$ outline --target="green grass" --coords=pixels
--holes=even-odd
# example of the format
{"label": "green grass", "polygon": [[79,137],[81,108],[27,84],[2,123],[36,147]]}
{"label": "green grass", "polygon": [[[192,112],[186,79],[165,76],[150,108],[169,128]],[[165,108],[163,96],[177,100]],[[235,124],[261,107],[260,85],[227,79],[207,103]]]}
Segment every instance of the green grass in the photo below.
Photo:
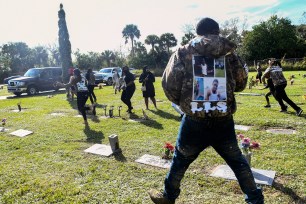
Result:
{"label": "green grass", "polygon": [[[19,98],[12,97],[0,101],[0,119],[7,118],[6,128],[10,130],[0,134],[0,203],[150,203],[147,191],[151,188],[162,189],[164,180],[167,170],[136,163],[135,160],[144,154],[162,155],[162,147],[166,141],[175,143],[179,122],[178,114],[172,109],[171,104],[163,94],[159,77],[155,84],[159,110],[155,111],[151,102],[150,105],[151,111],[146,111],[151,120],[136,123],[118,118],[89,120],[90,129],[86,129],[82,123],[82,118],[77,117],[76,103],[68,103],[63,92],[53,93],[51,98],[46,97],[51,93],[42,94],[32,97],[23,96]],[[270,98],[272,107],[268,109],[262,108],[265,104],[264,96],[236,95],[238,109],[234,116],[236,124],[254,126],[247,132],[239,131],[261,144],[261,150],[256,151],[252,159],[252,164],[254,168],[276,171],[276,177],[273,186],[262,186],[267,203],[301,203],[305,202],[306,189],[305,168],[306,108],[305,101],[301,96],[306,94],[306,78],[301,78],[304,72],[285,72],[286,78],[295,73],[296,78],[293,86],[288,85],[286,91],[289,97],[305,110],[302,117],[295,116],[293,108],[289,107],[287,113],[280,113],[278,105],[274,99]],[[182,191],[177,203],[243,203],[243,195],[237,182],[208,176],[213,168],[225,162],[211,148],[207,148],[189,168],[182,183]],[[96,155],[85,153],[85,149],[96,143],[109,144],[108,136],[112,134],[118,134],[122,154],[107,158]],[[95,89],[99,104],[122,105],[119,95],[114,94],[112,87],[106,86],[102,89]],[[141,117],[144,103],[140,89],[141,84],[137,83],[137,88],[132,101],[136,117]],[[264,131],[270,127],[277,127],[295,129],[298,133],[293,135],[277,134],[271,134]],[[20,129],[25,129],[33,131],[32,135],[22,138],[12,136],[8,133]],[[251,90],[245,89],[245,93],[256,93],[265,94],[267,90],[258,90],[264,86],[260,85]],[[19,100],[24,108],[22,112],[13,112],[17,107]],[[66,114],[61,117],[50,116],[54,112]],[[104,115],[103,109],[98,107],[97,112],[98,116]],[[4,90],[0,90],[0,95],[10,95]],[[126,117],[126,107],[123,106],[122,115]],[[116,109],[114,115],[119,115]],[[253,71],[250,75],[256,75]]]}

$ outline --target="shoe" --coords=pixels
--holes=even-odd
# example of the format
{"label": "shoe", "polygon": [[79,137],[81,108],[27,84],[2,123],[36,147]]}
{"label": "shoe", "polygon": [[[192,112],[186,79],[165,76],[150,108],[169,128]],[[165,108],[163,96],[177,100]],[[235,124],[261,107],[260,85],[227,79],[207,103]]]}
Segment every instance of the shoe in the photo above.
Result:
{"label": "shoe", "polygon": [[93,105],[92,110],[93,115],[96,116],[96,107],[97,106]]}
{"label": "shoe", "polygon": [[280,110],[280,112],[287,112],[287,110],[288,106],[285,106],[285,108]]}
{"label": "shoe", "polygon": [[270,108],[272,106],[268,105],[263,106],[266,108]]}
{"label": "shoe", "polygon": [[302,114],[303,110],[300,108],[296,111],[296,115],[299,116]]}
{"label": "shoe", "polygon": [[176,201],[172,201],[168,199],[165,197],[164,197],[163,193],[160,192],[160,191],[153,189],[152,189],[148,192],[151,199],[155,204],[174,204],[175,202]]}

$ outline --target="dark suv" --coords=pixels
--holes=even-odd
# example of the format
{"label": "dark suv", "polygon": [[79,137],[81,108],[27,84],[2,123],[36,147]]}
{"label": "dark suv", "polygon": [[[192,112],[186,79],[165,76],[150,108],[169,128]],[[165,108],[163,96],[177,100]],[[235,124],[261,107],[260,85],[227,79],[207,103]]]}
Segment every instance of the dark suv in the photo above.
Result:
{"label": "dark suv", "polygon": [[8,92],[12,92],[13,93],[17,96],[19,96],[23,93],[27,93],[29,95],[33,95],[41,91],[55,90],[56,92],[58,89],[58,87],[55,87],[54,84],[56,82],[62,82],[62,68],[58,67],[46,67],[42,68],[32,68],[27,71],[23,76],[9,80],[8,83]]}

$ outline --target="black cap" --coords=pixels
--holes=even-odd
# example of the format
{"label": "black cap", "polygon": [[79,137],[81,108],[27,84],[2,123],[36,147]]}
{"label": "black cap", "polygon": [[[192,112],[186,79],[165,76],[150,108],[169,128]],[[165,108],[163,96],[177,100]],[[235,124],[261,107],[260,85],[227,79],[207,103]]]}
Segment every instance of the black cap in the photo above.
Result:
{"label": "black cap", "polygon": [[214,20],[210,18],[204,18],[200,20],[196,26],[196,33],[199,35],[213,34],[217,34],[217,36],[220,32],[219,28],[219,24]]}

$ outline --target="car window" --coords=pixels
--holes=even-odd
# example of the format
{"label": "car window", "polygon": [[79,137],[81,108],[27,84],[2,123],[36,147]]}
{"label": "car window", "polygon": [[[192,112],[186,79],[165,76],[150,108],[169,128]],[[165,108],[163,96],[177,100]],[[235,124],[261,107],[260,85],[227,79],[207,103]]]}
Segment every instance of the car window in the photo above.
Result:
{"label": "car window", "polygon": [[107,73],[111,73],[112,69],[102,69],[98,72]]}
{"label": "car window", "polygon": [[24,75],[24,76],[29,77],[38,77],[40,73],[41,72],[37,69],[29,69]]}

